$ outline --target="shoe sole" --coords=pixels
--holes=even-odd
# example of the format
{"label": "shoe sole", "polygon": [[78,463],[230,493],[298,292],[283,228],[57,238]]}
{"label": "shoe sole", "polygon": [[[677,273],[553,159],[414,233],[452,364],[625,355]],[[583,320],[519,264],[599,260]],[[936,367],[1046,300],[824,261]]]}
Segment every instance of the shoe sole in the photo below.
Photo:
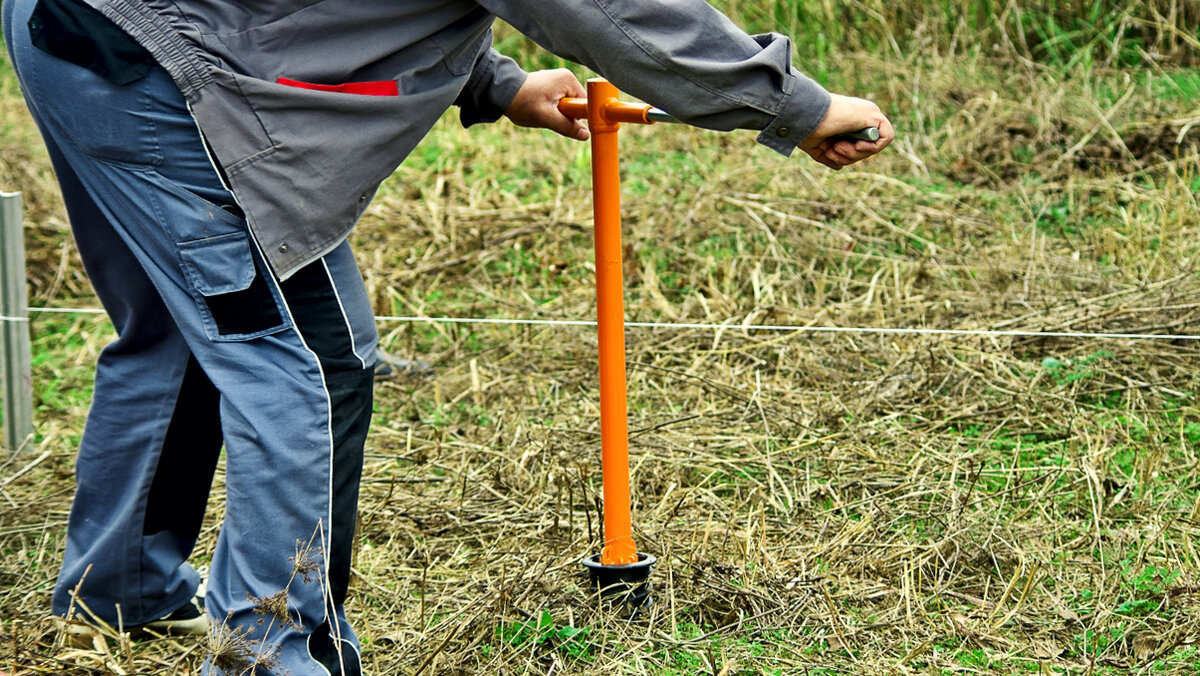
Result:
{"label": "shoe sole", "polygon": [[[198,617],[185,620],[159,621],[124,629],[130,638],[162,636],[203,636],[207,634],[209,625],[206,616],[202,615]],[[101,628],[76,620],[64,620],[60,618],[53,618],[68,642],[77,647],[91,647],[97,634],[113,638],[118,630],[110,627]]]}

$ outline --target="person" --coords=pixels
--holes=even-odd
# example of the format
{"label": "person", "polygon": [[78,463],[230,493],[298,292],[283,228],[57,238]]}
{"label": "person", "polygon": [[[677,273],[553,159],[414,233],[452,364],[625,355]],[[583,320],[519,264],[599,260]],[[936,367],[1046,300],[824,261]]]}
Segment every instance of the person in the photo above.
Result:
{"label": "person", "polygon": [[[446,110],[457,105],[463,126],[500,120],[586,140],[587,126],[558,112],[557,100],[586,94],[569,70],[526,72],[491,48],[491,23],[498,16],[552,52],[601,73],[618,87],[694,125],[715,129],[758,128],[758,142],[785,155],[797,148],[835,170],[879,153],[895,136],[888,118],[870,101],[830,93],[791,66],[791,42],[780,34],[748,35],[703,1],[589,0],[172,0],[4,0],[2,30],[20,85],[49,150],[84,267],[119,336],[98,358],[93,401],[79,447],[64,558],[51,603],[54,616],[137,629],[209,631],[205,674],[361,674],[359,643],[344,614],[364,443],[370,419],[376,336],[369,300],[346,236],[375,192]],[[226,453],[226,510],[209,569],[202,616],[195,596],[201,577],[188,561],[199,534],[220,448]],[[877,142],[849,141],[838,136],[871,125],[882,132]]]}

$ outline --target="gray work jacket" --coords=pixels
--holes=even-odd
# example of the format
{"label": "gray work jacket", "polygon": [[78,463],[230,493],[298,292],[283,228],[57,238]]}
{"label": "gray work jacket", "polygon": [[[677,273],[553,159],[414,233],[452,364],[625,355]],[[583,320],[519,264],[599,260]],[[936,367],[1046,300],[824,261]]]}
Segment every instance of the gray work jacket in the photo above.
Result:
{"label": "gray work jacket", "polygon": [[[498,119],[524,81],[525,73],[511,60],[491,50],[491,24],[498,15],[550,51],[601,73],[619,88],[690,123],[714,129],[760,128],[760,142],[786,155],[816,127],[829,107],[829,93],[791,67],[789,39],[775,34],[750,37],[701,0],[86,0],[147,48],[179,86],[273,272],[282,279],[336,247],[348,234],[382,181],[391,174],[452,104],[459,104],[464,125]],[[279,83],[281,79],[326,86],[323,90]]]}

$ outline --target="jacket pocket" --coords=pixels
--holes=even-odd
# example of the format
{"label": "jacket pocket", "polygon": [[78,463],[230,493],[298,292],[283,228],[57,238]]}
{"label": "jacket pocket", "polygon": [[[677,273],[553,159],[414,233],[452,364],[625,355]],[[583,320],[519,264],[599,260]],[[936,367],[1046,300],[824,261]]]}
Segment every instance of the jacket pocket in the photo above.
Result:
{"label": "jacket pocket", "polygon": [[393,80],[343,83],[334,85],[310,83],[281,77],[276,82],[282,85],[312,90],[339,93],[374,96],[399,96],[398,82]]}
{"label": "jacket pocket", "polygon": [[182,270],[192,289],[208,338],[220,342],[243,341],[274,333],[286,327],[275,293],[255,262],[248,232],[236,232],[204,239],[180,243],[178,247]]}

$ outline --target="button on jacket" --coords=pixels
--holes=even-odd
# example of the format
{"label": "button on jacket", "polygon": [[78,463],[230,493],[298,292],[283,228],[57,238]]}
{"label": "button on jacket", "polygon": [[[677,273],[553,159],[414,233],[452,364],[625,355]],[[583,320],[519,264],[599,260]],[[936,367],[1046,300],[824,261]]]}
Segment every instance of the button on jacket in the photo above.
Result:
{"label": "button on jacket", "polygon": [[749,36],[701,0],[255,0],[86,0],[145,47],[176,81],[274,273],[284,279],[342,242],[376,191],[451,105],[459,104],[464,125],[499,119],[524,81],[525,74],[514,62],[491,49],[491,24],[497,15],[552,52],[601,73],[620,88],[692,124],[715,129],[760,128],[759,142],[786,155],[822,120],[830,102],[824,89],[791,67],[789,39],[775,34]]}

